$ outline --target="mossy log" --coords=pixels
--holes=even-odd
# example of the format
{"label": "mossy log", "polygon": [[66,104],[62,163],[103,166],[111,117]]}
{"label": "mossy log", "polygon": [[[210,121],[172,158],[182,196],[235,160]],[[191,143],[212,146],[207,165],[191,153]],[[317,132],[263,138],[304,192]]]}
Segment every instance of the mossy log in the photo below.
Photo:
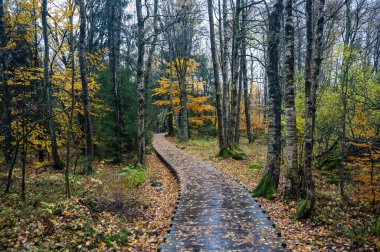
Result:
{"label": "mossy log", "polygon": [[311,205],[311,201],[309,199],[305,199],[300,205],[297,210],[296,213],[295,218],[299,220],[302,219],[304,219],[310,216],[312,208],[314,208]]}
{"label": "mossy log", "polygon": [[230,157],[236,160],[243,160],[245,158],[245,154],[240,150],[239,149],[239,148],[235,146],[233,147],[228,147],[224,149],[219,152],[219,156],[223,157],[224,158]]}

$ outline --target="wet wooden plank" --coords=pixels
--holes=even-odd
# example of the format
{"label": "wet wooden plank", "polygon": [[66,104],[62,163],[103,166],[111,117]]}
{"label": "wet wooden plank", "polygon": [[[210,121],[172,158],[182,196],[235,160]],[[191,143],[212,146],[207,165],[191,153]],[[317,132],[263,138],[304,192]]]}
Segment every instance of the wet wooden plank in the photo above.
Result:
{"label": "wet wooden plank", "polygon": [[177,208],[173,214],[172,223],[164,243],[158,248],[162,251],[227,251],[231,250],[244,251],[284,251],[283,242],[273,224],[267,217],[248,191],[238,183],[213,167],[194,157],[180,150],[167,141],[164,134],[154,135],[153,146],[158,154],[163,160],[171,168],[178,178],[180,188]]}

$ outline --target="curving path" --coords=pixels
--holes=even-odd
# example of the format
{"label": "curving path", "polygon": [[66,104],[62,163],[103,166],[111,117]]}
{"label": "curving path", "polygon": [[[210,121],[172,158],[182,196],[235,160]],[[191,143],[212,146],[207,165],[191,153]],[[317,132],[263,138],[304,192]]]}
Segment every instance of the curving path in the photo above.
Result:
{"label": "curving path", "polygon": [[164,243],[160,245],[159,250],[164,251],[251,251],[284,251],[283,244],[279,234],[275,229],[273,223],[269,220],[260,207],[251,196],[248,190],[235,181],[204,162],[178,149],[165,139],[165,134],[155,134],[153,142],[154,148],[163,161],[169,166],[176,175],[179,182],[179,195],[176,210],[173,215],[170,229],[164,239]]}

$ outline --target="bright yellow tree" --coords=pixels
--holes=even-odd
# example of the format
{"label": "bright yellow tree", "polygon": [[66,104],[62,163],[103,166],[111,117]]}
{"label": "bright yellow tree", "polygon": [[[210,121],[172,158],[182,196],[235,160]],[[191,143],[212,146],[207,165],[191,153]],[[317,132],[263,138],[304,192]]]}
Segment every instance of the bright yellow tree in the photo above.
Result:
{"label": "bright yellow tree", "polygon": [[178,80],[180,76],[174,65],[186,64],[186,72],[185,83],[187,91],[187,99],[188,101],[187,106],[190,112],[189,123],[194,127],[202,126],[207,121],[214,120],[214,106],[207,103],[209,97],[202,94],[203,93],[202,89],[205,84],[205,81],[199,81],[196,77],[196,71],[200,64],[193,59],[186,60],[180,59],[176,59],[176,62],[167,62],[166,77],[161,77],[157,82],[161,86],[153,90],[155,96],[159,96],[161,99],[154,102],[157,105],[169,107],[169,114],[173,112],[170,108],[174,108],[175,114],[179,114],[181,109],[180,98],[180,89]]}

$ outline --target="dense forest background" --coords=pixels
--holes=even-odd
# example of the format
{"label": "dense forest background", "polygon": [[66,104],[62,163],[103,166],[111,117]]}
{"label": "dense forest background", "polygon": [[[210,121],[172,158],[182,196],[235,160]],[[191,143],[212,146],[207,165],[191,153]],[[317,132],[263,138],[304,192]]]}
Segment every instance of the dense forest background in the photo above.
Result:
{"label": "dense forest background", "polygon": [[53,1],[43,0],[0,0],[0,20],[1,102],[0,141],[2,149],[0,158],[1,190],[7,194],[17,193],[23,201],[32,198],[35,192],[28,193],[28,180],[34,174],[53,170],[62,175],[61,183],[68,198],[77,193],[72,190],[75,175],[92,175],[96,170],[93,164],[106,160],[116,165],[133,160],[133,170],[146,164],[146,153],[152,153],[151,142],[154,132],[168,132],[169,136],[176,136],[181,144],[193,139],[218,139],[218,150],[215,155],[238,160],[246,158],[240,142],[247,141],[253,147],[263,141],[267,147],[266,163],[260,180],[253,191],[253,195],[270,199],[281,194],[285,200],[297,200],[296,218],[303,219],[311,216],[324,188],[315,187],[315,175],[320,176],[339,194],[338,200],[345,206],[355,206],[371,216],[366,232],[373,234],[380,234],[379,203],[380,175],[380,2],[367,0],[288,0],[284,1],[216,0],[150,0],[86,0]]}

